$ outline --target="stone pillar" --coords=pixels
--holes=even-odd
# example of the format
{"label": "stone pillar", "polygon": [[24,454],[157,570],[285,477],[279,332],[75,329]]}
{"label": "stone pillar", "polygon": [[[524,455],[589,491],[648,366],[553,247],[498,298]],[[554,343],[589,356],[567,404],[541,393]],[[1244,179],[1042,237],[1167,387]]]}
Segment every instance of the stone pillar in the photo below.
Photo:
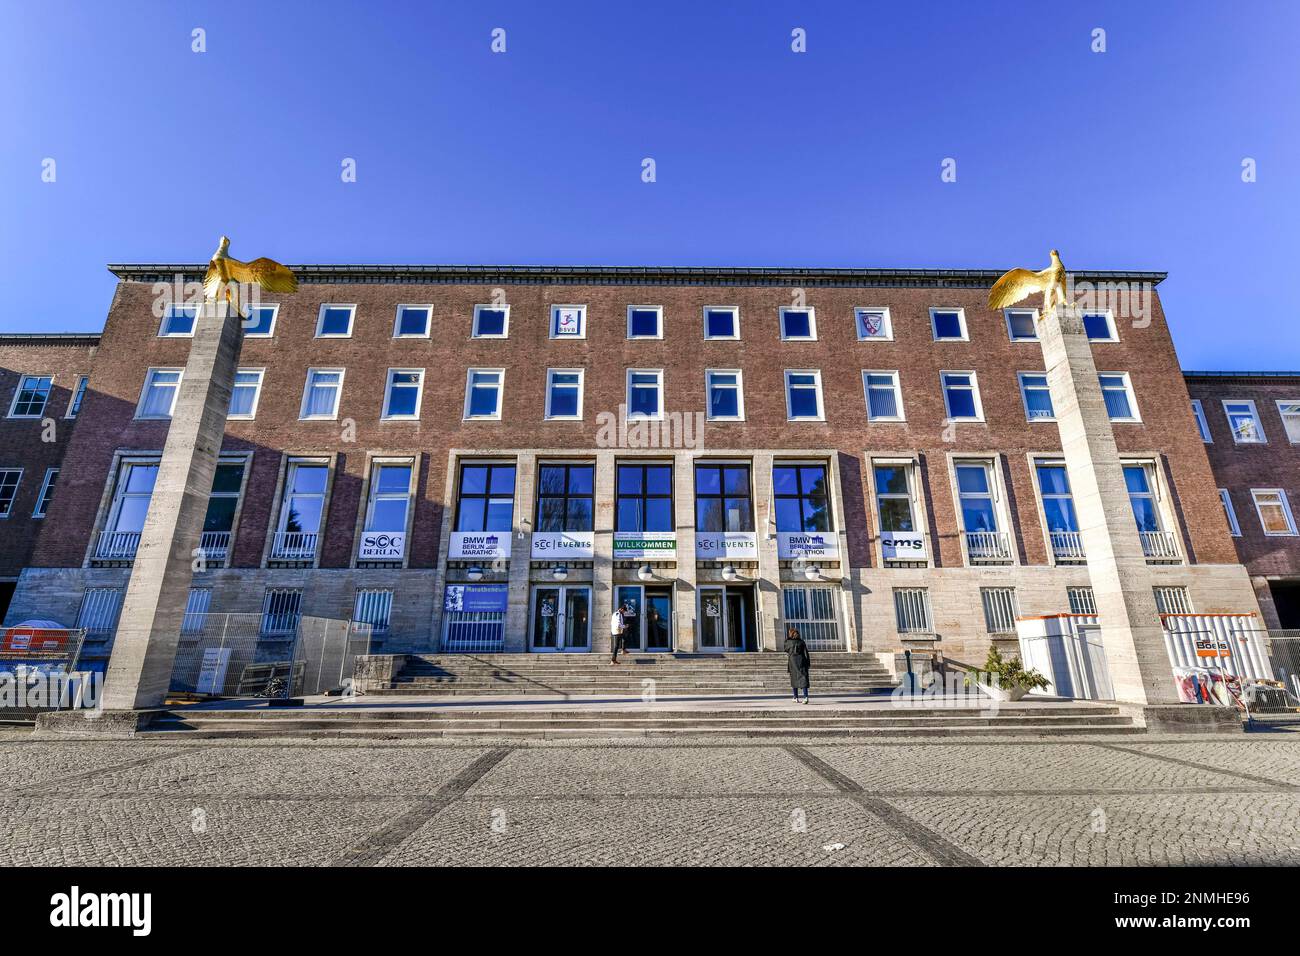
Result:
{"label": "stone pillar", "polygon": [[242,340],[241,320],[223,301],[205,304],[197,317],[189,357],[179,388],[154,490],[126,591],[105,680],[104,707],[105,711],[156,708],[162,704],[168,691],[184,613],[193,576],[194,550],[198,548],[224,432]]}
{"label": "stone pillar", "polygon": [[508,575],[508,601],[503,650],[508,653],[525,652],[528,648],[529,604],[531,597],[530,577],[531,565],[531,535],[533,528],[533,506],[537,476],[536,452],[522,450],[517,453],[513,530]]}
{"label": "stone pillar", "polygon": [[771,452],[755,452],[753,456],[753,476],[755,500],[755,527],[757,531],[758,567],[755,577],[760,626],[758,650],[765,651],[782,650],[785,635],[777,631],[782,616],[781,603],[781,572],[773,501],[773,468],[776,455]]}
{"label": "stone pillar", "polygon": [[1116,700],[1154,706],[1178,701],[1152,589],[1152,577],[1143,553],[1109,417],[1102,394],[1090,343],[1085,333],[1080,310],[1072,307],[1059,307],[1039,320],[1039,333],[1051,395],[1101,627],[1102,637]]}
{"label": "stone pillar", "polygon": [[676,579],[674,583],[673,600],[675,623],[675,650],[680,653],[695,653],[698,649],[697,620],[697,573],[695,539],[695,502],[694,471],[695,449],[676,450],[673,464],[674,522],[676,537]]}
{"label": "stone pillar", "polygon": [[615,592],[613,562],[613,530],[615,526],[616,472],[616,448],[603,448],[596,451],[594,486],[595,504],[592,573],[592,652],[601,655],[609,655],[612,643],[609,624],[612,615]]}

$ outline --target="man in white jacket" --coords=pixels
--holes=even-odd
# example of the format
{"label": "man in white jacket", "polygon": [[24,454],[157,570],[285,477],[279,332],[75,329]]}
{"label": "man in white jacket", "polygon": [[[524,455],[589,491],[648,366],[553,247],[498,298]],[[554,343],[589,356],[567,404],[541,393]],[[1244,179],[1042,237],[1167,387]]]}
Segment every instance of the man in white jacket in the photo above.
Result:
{"label": "man in white jacket", "polygon": [[618,652],[625,649],[625,632],[627,626],[624,613],[627,605],[620,605],[614,609],[610,619],[612,655],[611,664],[618,664]]}

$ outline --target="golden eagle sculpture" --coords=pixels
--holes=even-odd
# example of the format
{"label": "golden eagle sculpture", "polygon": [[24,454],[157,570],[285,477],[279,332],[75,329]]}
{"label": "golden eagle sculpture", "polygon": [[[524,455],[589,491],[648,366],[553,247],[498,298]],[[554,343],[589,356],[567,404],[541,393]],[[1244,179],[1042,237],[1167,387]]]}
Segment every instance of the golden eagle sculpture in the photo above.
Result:
{"label": "golden eagle sculpture", "polygon": [[217,249],[210,261],[203,282],[205,297],[215,301],[222,293],[238,317],[246,318],[239,301],[238,284],[256,284],[264,290],[283,293],[297,292],[298,285],[297,278],[289,268],[271,259],[263,257],[246,263],[228,256],[230,239],[222,235]]}
{"label": "golden eagle sculpture", "polygon": [[988,301],[990,308],[1001,309],[1012,305],[1035,293],[1041,292],[1044,298],[1040,317],[1046,315],[1057,305],[1070,305],[1066,293],[1066,273],[1057,250],[1053,249],[1050,253],[1051,263],[1048,268],[1037,272],[1020,268],[1010,270],[998,279],[990,291]]}

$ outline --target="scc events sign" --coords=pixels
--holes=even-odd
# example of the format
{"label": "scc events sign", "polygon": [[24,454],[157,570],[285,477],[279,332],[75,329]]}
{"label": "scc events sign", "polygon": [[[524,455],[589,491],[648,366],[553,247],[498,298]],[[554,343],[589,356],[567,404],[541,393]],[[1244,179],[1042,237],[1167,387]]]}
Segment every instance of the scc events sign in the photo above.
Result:
{"label": "scc events sign", "polygon": [[748,560],[757,560],[757,537],[755,532],[697,532],[695,537],[697,558],[708,560],[725,560],[729,559]]}
{"label": "scc events sign", "polygon": [[838,536],[832,532],[778,532],[778,556],[782,559],[795,559],[800,558],[834,560],[839,560]]}
{"label": "scc events sign", "polygon": [[926,560],[926,551],[923,534],[919,532],[895,532],[881,531],[881,537],[883,557],[887,560],[898,560],[921,561]]}
{"label": "scc events sign", "polygon": [[450,557],[454,559],[488,559],[509,558],[511,550],[511,536],[509,532],[452,532],[450,544]]}
{"label": "scc events sign", "polygon": [[594,532],[535,532],[532,536],[531,554],[533,558],[558,558],[591,559],[594,553]]}
{"label": "scc events sign", "polygon": [[381,532],[362,532],[357,558],[361,561],[401,561],[405,554],[405,533]]}

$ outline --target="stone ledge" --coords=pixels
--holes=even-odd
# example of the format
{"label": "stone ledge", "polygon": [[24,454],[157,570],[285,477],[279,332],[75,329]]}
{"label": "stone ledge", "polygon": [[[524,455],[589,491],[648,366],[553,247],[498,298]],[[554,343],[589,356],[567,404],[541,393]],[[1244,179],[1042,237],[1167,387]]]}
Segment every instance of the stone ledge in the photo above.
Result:
{"label": "stone ledge", "polygon": [[66,737],[104,737],[127,738],[133,737],[166,711],[162,708],[145,710],[73,710],[48,712],[37,715],[36,734]]}
{"label": "stone ledge", "polygon": [[1135,705],[1131,710],[1136,722],[1142,724],[1149,733],[1178,734],[1207,734],[1244,733],[1241,715],[1235,707],[1204,704]]}

